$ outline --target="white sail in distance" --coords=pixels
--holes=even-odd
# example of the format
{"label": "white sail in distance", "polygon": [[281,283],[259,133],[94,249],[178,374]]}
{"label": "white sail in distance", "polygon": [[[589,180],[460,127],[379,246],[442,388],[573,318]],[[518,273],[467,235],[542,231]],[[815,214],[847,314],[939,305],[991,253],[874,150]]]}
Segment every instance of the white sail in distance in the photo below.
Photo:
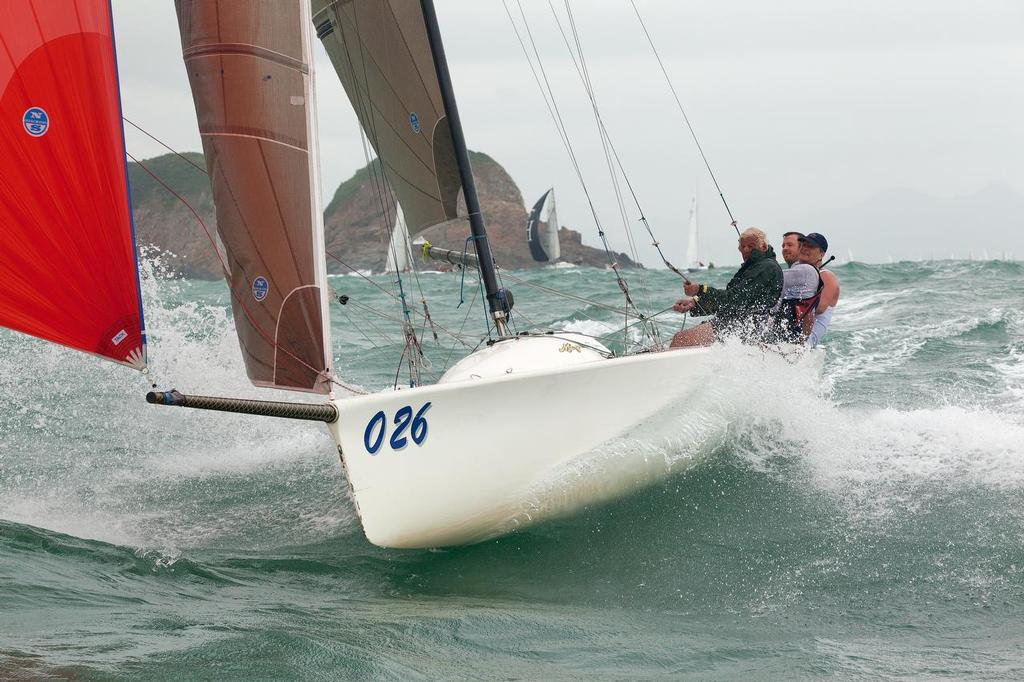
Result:
{"label": "white sail in distance", "polygon": [[387,259],[385,269],[386,273],[405,272],[411,270],[412,257],[410,241],[408,231],[400,205],[397,206],[395,223],[392,231],[387,253]]}
{"label": "white sail in distance", "polygon": [[700,261],[699,246],[699,231],[698,198],[696,190],[691,203],[688,225],[688,238],[686,256],[686,267],[689,269],[701,269],[706,266]]}

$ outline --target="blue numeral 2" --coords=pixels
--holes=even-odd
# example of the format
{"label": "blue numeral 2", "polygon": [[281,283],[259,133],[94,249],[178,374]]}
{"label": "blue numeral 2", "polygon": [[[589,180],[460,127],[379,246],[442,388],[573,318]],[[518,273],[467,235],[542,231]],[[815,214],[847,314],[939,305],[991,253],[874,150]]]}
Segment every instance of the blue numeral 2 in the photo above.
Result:
{"label": "blue numeral 2", "polygon": [[393,450],[399,450],[405,447],[408,441],[406,437],[402,435],[409,425],[413,414],[411,406],[404,406],[395,413],[394,423],[397,427],[392,434],[389,442]]}

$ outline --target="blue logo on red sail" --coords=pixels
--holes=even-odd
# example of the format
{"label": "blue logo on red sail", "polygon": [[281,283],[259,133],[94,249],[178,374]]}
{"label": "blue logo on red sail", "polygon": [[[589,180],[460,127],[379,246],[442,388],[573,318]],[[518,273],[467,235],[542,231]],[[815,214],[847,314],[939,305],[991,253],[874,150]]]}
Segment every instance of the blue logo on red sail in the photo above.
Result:
{"label": "blue logo on red sail", "polygon": [[269,284],[266,278],[262,276],[258,276],[252,283],[252,291],[254,298],[261,303],[267,296],[269,291]]}
{"label": "blue logo on red sail", "polygon": [[415,133],[420,133],[421,129],[420,122],[418,116],[415,112],[411,112],[409,116],[409,120],[412,128]]}
{"label": "blue logo on red sail", "polygon": [[47,132],[49,125],[48,115],[41,107],[31,107],[24,112],[23,119],[23,124],[24,128],[29,135],[35,137],[41,137]]}

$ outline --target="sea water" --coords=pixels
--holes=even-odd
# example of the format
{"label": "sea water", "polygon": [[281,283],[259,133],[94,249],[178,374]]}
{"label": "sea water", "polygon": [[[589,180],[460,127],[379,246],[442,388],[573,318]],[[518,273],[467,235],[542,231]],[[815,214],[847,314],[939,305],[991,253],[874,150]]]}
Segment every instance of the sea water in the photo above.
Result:
{"label": "sea water", "polygon": [[[168,278],[150,261],[143,280],[152,370],[150,377],[12,333],[0,335],[0,679],[354,679],[947,678],[1020,679],[1024,672],[1024,266],[1013,262],[948,262],[837,266],[842,289],[820,377],[799,364],[760,362],[742,348],[721,348],[716,379],[706,390],[707,414],[678,423],[678,440],[637,446],[663,449],[666,460],[699,452],[699,463],[629,497],[476,546],[430,551],[376,549],[364,539],[333,444],[322,425],[149,406],[142,399],[151,382],[193,393],[294,399],[289,394],[253,389],[245,380],[223,284]],[[332,309],[336,370],[344,380],[376,391],[407,382],[391,276],[332,276],[331,287],[351,300]],[[431,380],[477,344],[485,320],[473,276],[424,273],[404,280],[408,306],[420,312],[425,298],[440,341],[425,328],[423,380]],[[516,293],[518,328],[568,329],[594,335],[619,351],[642,338],[615,312],[506,280]],[[621,307],[619,288],[606,271],[571,268],[510,273],[528,282]],[[679,296],[679,277],[661,271],[627,274],[635,301],[647,311],[663,310]],[[685,322],[680,315],[660,315],[665,336]],[[723,286],[729,269],[694,276]],[[465,334],[457,344],[444,330]]]}

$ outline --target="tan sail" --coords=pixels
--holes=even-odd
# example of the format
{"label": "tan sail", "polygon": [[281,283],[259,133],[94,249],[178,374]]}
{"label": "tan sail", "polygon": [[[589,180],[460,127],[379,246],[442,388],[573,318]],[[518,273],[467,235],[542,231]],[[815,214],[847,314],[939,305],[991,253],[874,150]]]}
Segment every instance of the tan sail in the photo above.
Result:
{"label": "tan sail", "polygon": [[192,90],[216,207],[217,229],[226,253],[235,324],[249,378],[255,385],[329,393],[331,350],[326,298],[326,273],[310,46],[311,32],[309,0],[176,0],[183,54]]}
{"label": "tan sail", "polygon": [[420,4],[412,0],[313,0],[313,22],[366,134],[383,165],[385,179],[402,207],[409,235],[413,237],[429,227],[456,217],[457,200],[461,185],[449,128],[445,114]]}

